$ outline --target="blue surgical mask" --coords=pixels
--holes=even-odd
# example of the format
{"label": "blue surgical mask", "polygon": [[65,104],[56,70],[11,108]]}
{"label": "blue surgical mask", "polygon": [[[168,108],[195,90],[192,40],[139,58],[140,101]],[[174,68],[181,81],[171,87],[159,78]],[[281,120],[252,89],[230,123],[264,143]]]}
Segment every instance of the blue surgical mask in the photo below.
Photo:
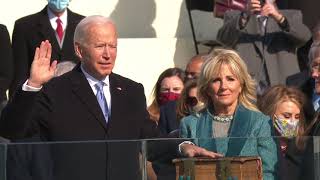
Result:
{"label": "blue surgical mask", "polygon": [[56,12],[61,12],[63,11],[68,7],[70,0],[48,0],[48,5],[50,8],[51,9]]}

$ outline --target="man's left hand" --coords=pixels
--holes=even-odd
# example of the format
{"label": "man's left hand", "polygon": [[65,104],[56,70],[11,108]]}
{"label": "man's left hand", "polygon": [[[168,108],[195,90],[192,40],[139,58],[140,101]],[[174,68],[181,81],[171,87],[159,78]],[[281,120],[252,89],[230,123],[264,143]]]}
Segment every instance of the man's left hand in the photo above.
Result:
{"label": "man's left hand", "polygon": [[278,10],[278,9],[275,4],[271,3],[266,3],[263,7],[261,11],[261,15],[266,16],[268,16],[274,18],[279,24],[283,17],[283,16]]}

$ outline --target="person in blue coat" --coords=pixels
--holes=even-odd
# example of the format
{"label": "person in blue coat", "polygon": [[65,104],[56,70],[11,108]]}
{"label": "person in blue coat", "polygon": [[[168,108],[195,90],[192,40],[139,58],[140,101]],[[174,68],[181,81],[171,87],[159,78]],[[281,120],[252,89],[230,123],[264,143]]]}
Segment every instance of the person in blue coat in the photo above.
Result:
{"label": "person in blue coat", "polygon": [[273,139],[274,131],[270,117],[263,114],[258,110],[255,104],[256,100],[256,86],[255,82],[251,77],[244,62],[236,52],[232,50],[218,49],[213,54],[204,64],[202,68],[198,83],[198,95],[201,101],[205,103],[205,108],[193,114],[182,119],[180,126],[180,136],[183,138],[195,138],[194,144],[185,142],[180,145],[180,149],[181,153],[188,157],[201,156],[217,157],[260,156],[262,160],[263,176],[263,180],[270,180],[277,179],[276,170],[278,162],[278,146],[277,141]]}

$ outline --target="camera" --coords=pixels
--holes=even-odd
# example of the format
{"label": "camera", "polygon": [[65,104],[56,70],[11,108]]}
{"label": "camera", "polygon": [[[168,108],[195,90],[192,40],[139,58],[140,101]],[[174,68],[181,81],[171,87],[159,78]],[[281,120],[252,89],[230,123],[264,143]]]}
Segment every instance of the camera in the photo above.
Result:
{"label": "camera", "polygon": [[260,4],[262,8],[266,2],[266,0],[260,0]]}

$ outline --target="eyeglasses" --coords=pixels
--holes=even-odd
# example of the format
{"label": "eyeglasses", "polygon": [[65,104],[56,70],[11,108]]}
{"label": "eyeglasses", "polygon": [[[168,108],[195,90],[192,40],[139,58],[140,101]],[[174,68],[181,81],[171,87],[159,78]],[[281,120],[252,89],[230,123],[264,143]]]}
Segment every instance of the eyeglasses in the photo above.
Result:
{"label": "eyeglasses", "polygon": [[320,64],[318,63],[312,63],[310,69],[311,67],[311,72],[320,72]]}

